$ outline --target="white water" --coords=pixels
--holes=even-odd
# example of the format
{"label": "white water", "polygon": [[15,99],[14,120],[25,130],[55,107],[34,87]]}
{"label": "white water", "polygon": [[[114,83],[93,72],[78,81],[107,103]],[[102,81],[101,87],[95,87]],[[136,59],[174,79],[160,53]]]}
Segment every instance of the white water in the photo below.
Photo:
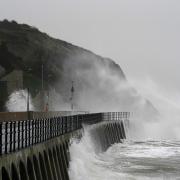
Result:
{"label": "white water", "polygon": [[121,180],[119,179],[127,180],[131,180],[170,179],[176,179],[180,178],[180,141],[166,141],[168,140],[160,141],[126,141],[123,143],[115,144],[109,148],[106,152],[97,151],[98,147],[91,135],[91,131],[90,128],[86,127],[82,139],[78,141],[74,139],[70,148],[70,153],[71,157],[69,173],[71,180]]}
{"label": "white water", "polygon": [[133,81],[132,85],[136,87],[141,95],[146,98],[150,100],[154,107],[158,110],[159,114],[158,118],[153,116],[149,118],[149,116],[147,113],[147,118],[138,116],[140,117],[135,116],[130,118],[131,122],[131,137],[135,140],[140,140],[138,139],[145,140],[151,139],[158,140],[180,140],[180,96],[179,92],[174,92],[176,91],[169,92],[165,90],[160,87],[154,82],[149,78],[146,79],[141,81]]}
{"label": "white water", "polygon": [[91,135],[91,130],[87,127],[85,128],[83,138],[79,141],[73,140],[70,149],[70,154],[71,158],[69,171],[70,179],[73,180],[145,180],[156,179],[154,180],[168,179],[172,180],[176,179],[180,179],[180,103],[179,98],[175,98],[161,90],[152,82],[144,84],[140,83],[139,87],[136,81],[135,86],[139,89],[141,94],[145,97],[150,100],[159,112],[159,116],[145,119],[144,117],[134,115],[130,120],[129,138],[123,143],[115,144],[109,148],[106,152],[97,152],[98,146]]}
{"label": "white water", "polygon": [[[27,111],[27,105],[28,95],[27,90],[21,90],[17,91],[14,91],[9,97],[7,102],[6,103],[6,109],[11,112],[16,112]],[[29,94],[29,110],[33,111],[34,110],[34,106],[33,105],[31,96]]]}

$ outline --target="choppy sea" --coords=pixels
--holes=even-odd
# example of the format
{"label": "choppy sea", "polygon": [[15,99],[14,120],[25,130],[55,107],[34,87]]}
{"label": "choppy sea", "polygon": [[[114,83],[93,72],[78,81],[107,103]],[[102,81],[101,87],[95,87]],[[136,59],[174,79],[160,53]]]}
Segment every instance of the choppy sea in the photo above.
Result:
{"label": "choppy sea", "polygon": [[157,180],[167,179],[169,180],[180,179],[180,141],[172,141],[168,140],[156,141],[152,140],[136,141],[127,140],[122,143],[115,144],[110,147],[104,152],[98,152],[96,145],[97,144],[91,140],[91,135],[87,129],[83,137],[80,141],[73,140],[70,149],[71,160],[70,164],[69,173],[71,180],[148,180],[152,179]]}

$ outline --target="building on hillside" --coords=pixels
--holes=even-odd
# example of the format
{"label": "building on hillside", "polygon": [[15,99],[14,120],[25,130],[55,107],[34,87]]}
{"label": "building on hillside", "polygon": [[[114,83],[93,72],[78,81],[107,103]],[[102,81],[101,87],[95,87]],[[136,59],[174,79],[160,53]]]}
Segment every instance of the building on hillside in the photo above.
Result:
{"label": "building on hillside", "polygon": [[0,79],[0,111],[5,111],[5,107],[4,107],[9,95],[14,91],[16,90],[23,89],[23,72],[20,70],[15,70],[10,73],[4,76]]}
{"label": "building on hillside", "polygon": [[[46,107],[48,103],[46,99],[47,99],[47,93],[46,91],[34,86],[33,82],[34,83],[36,83],[34,79],[31,79],[31,76],[26,73],[22,73],[24,72],[21,70],[15,70],[0,78],[0,111],[6,111],[5,107],[6,101],[7,101],[9,96],[15,91],[16,91],[29,88],[34,108],[38,111],[43,111],[47,110],[47,107]],[[42,85],[41,84],[38,80],[37,83],[38,84]]]}
{"label": "building on hillside", "polygon": [[5,76],[3,76],[0,80],[2,82],[6,82],[7,86],[7,94],[10,95],[13,91],[23,89],[23,71],[19,70],[15,70]]}
{"label": "building on hillside", "polygon": [[4,108],[5,102],[6,102],[8,97],[7,90],[7,81],[0,81],[0,111],[5,111],[5,106]]}

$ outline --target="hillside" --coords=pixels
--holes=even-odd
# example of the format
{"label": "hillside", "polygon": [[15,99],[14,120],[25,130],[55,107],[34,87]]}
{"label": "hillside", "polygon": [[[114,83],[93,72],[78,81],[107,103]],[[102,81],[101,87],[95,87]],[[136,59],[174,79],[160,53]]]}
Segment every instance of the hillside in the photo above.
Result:
{"label": "hillside", "polygon": [[[48,74],[52,74],[54,79],[56,79],[58,73],[58,80],[60,75],[61,75],[63,71],[63,64],[68,61],[72,61],[76,63],[77,59],[81,58],[83,62],[80,65],[86,64],[88,67],[88,63],[97,62],[103,66],[105,66],[108,62],[110,67],[114,73],[118,73],[120,77],[124,78],[125,77],[120,67],[111,60],[106,58],[101,57],[89,51],[79,47],[73,45],[64,41],[52,38],[46,34],[41,32],[37,29],[33,27],[23,24],[17,24],[15,21],[11,22],[4,20],[6,21],[0,22],[0,42],[6,42],[8,49],[12,53],[16,56],[21,58],[21,64],[24,68],[22,69],[25,71],[29,68],[33,69],[33,73],[38,76],[40,71],[41,65],[44,64],[45,72]],[[11,61],[13,62],[7,64],[17,64],[17,62]],[[79,57],[80,54],[83,57]]]}
{"label": "hillside", "polygon": [[[25,24],[19,24],[14,21],[12,22],[5,20],[0,23],[0,76],[4,75],[15,69],[19,69],[23,71],[26,78],[24,88],[29,87],[32,95],[40,89],[41,75],[41,69],[43,64],[44,74],[45,88],[49,87],[54,93],[51,98],[55,105],[56,109],[68,108],[67,107],[68,102],[69,104],[71,84],[73,80],[75,89],[74,98],[75,103],[79,109],[82,109],[96,111],[113,111],[139,109],[138,105],[140,104],[143,108],[147,106],[150,107],[149,103],[140,97],[134,89],[129,86],[121,67],[112,60],[111,59],[102,57],[82,48],[61,40],[55,39],[46,34],[39,31],[38,29]],[[149,112],[154,111],[154,107],[151,107]]]}

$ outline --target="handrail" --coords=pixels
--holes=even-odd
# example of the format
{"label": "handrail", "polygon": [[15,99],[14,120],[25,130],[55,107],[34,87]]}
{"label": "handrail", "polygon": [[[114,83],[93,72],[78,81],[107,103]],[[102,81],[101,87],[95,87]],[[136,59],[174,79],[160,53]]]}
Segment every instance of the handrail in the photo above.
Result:
{"label": "handrail", "polygon": [[43,142],[53,138],[59,136],[81,129],[83,124],[95,124],[104,121],[112,121],[119,120],[128,119],[130,114],[129,112],[107,112],[105,113],[80,114],[76,115],[68,116],[56,116],[49,118],[40,118],[25,120],[15,120],[11,119],[11,121],[4,120],[4,121],[0,120],[0,155],[6,154],[20,150],[31,146],[35,144]]}
{"label": "handrail", "polygon": [[1,122],[8,121],[19,121],[31,119],[44,118],[48,118],[58,116],[66,116],[80,114],[86,114],[89,112],[85,111],[50,111],[46,112],[38,111],[30,111],[28,112],[0,112],[0,122],[3,121]]}

